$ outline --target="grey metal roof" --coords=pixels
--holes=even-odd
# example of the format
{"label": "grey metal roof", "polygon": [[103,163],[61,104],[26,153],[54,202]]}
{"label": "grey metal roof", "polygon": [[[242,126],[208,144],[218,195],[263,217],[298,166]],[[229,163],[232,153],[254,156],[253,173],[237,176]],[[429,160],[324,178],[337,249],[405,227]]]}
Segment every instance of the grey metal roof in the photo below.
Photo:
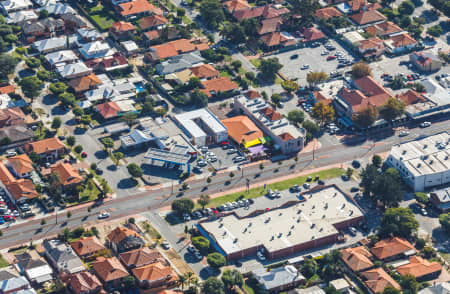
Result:
{"label": "grey metal roof", "polygon": [[92,70],[87,67],[83,62],[80,62],[76,63],[68,64],[62,67],[58,67],[57,70],[60,75],[65,78],[70,76],[79,74],[84,73],[91,72]]}
{"label": "grey metal roof", "polygon": [[29,287],[29,283],[27,279],[22,276],[18,276],[20,277],[14,277],[6,280],[0,281],[0,292],[4,293],[20,289],[25,287]]}
{"label": "grey metal roof", "polygon": [[178,55],[168,59],[161,63],[156,65],[156,69],[157,73],[165,75],[176,72],[193,67],[193,66],[198,65],[202,63],[204,59],[201,57],[199,52],[196,51],[194,52]]}
{"label": "grey metal roof", "polygon": [[144,158],[147,159],[161,161],[173,163],[181,165],[183,165],[187,164],[190,159],[191,156],[186,154],[181,154],[165,150],[162,150],[154,148],[149,148]]}
{"label": "grey metal roof", "polygon": [[75,14],[75,10],[69,5],[60,3],[56,3],[56,4],[49,5],[41,8],[40,10],[47,10],[49,14],[50,15],[54,15],[71,14]]}
{"label": "grey metal roof", "polygon": [[68,246],[64,243],[58,240],[45,240],[43,244],[45,249],[45,253],[52,258],[57,265],[58,266],[58,270],[63,271],[67,271],[71,273],[77,272],[85,269],[84,268],[83,264],[79,257],[75,254],[72,248]]}
{"label": "grey metal roof", "polygon": [[274,289],[281,286],[289,284],[293,282],[305,280],[305,277],[299,272],[297,270],[294,266],[288,265],[288,266],[277,268],[267,272],[265,268],[258,269],[253,271],[254,274],[259,283],[263,286],[264,289],[269,290]]}
{"label": "grey metal roof", "polygon": [[443,283],[438,283],[432,286],[425,288],[418,292],[420,294],[450,294],[450,282],[441,282]]}
{"label": "grey metal roof", "polygon": [[64,48],[66,45],[66,39],[63,37],[56,37],[54,38],[46,39],[34,42],[33,45],[37,50],[41,52],[55,49]]}

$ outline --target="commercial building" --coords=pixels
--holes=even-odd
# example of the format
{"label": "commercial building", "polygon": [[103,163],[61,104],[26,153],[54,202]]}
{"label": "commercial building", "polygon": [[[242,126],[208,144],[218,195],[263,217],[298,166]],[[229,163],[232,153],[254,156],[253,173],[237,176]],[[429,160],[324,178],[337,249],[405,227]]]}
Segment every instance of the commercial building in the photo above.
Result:
{"label": "commercial building", "polygon": [[241,95],[234,98],[234,108],[238,113],[247,115],[259,128],[273,140],[274,148],[281,150],[282,153],[287,154],[299,152],[303,149],[306,133],[304,129],[300,129],[291,124],[287,119],[277,112],[268,104],[260,98],[250,99],[242,95]]}
{"label": "commercial building", "polygon": [[198,225],[200,232],[208,238],[213,246],[229,260],[238,259],[261,252],[269,259],[278,259],[302,251],[326,245],[336,241],[341,230],[361,222],[364,218],[360,209],[349,196],[345,194],[335,185],[316,188],[300,194],[299,201],[291,201],[277,208],[256,211],[247,216],[241,217],[234,212],[221,214],[215,219],[201,221]]}
{"label": "commercial building", "polygon": [[450,209],[450,188],[446,188],[438,190],[434,190],[434,191],[430,193],[430,199],[433,204],[439,211],[444,212],[448,212]]}
{"label": "commercial building", "polygon": [[173,117],[175,121],[179,126],[189,137],[192,143],[199,146],[204,146],[225,141],[228,137],[227,129],[213,113],[206,108],[203,108],[177,115]]}
{"label": "commercial building", "polygon": [[409,55],[410,60],[415,66],[419,71],[425,72],[429,72],[436,71],[440,69],[442,65],[442,62],[439,57],[430,52],[424,51],[420,52],[414,52]]}
{"label": "commercial building", "polygon": [[406,142],[392,146],[391,151],[386,161],[391,166],[397,169],[403,177],[404,181],[416,191],[423,191],[430,188],[450,183],[450,135],[446,132],[442,132],[428,137]]}

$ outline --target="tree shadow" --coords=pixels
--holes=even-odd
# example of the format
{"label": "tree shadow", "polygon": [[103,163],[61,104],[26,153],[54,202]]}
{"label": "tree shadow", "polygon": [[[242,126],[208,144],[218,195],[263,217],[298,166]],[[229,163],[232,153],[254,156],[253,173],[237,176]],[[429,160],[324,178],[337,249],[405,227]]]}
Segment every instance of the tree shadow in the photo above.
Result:
{"label": "tree shadow", "polygon": [[135,179],[130,178],[126,178],[119,181],[118,186],[119,189],[128,189],[136,187],[138,183]]}
{"label": "tree shadow", "polygon": [[85,134],[86,133],[86,129],[85,128],[77,127],[76,127],[74,131],[74,134],[79,135]]}
{"label": "tree shadow", "polygon": [[118,169],[116,165],[112,164],[108,166],[107,165],[107,170],[112,171],[117,171]]}
{"label": "tree shadow", "polygon": [[57,103],[58,101],[56,97],[57,96],[55,96],[51,94],[46,94],[48,95],[43,96],[42,103],[45,105],[53,105]]}
{"label": "tree shadow", "polygon": [[51,111],[52,115],[60,115],[58,116],[66,115],[69,111],[69,109],[63,106],[60,105],[53,107]]}
{"label": "tree shadow", "polygon": [[95,152],[94,155],[97,159],[106,159],[108,157],[108,153],[104,150],[99,150]]}

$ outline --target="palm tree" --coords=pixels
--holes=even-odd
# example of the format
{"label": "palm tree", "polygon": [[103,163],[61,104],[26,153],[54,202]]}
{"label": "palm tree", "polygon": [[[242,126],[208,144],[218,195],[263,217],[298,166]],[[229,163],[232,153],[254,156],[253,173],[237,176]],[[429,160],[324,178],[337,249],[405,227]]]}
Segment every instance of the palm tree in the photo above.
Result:
{"label": "palm tree", "polygon": [[188,288],[189,287],[195,277],[193,272],[186,272],[184,275],[186,279],[187,283]]}
{"label": "palm tree", "polygon": [[179,277],[177,281],[180,285],[182,290],[183,290],[186,282],[186,277],[183,275],[179,276]]}

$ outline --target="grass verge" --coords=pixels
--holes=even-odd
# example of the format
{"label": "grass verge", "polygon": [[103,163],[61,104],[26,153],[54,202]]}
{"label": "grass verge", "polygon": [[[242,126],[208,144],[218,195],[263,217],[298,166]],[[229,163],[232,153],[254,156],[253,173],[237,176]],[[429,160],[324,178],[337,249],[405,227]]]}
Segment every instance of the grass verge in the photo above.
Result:
{"label": "grass verge", "polygon": [[3,268],[9,266],[9,263],[3,258],[4,257],[0,255],[0,268]]}
{"label": "grass verge", "polygon": [[256,58],[253,59],[252,60],[251,58],[250,63],[257,68],[259,68],[259,67],[261,63],[260,59]]}

